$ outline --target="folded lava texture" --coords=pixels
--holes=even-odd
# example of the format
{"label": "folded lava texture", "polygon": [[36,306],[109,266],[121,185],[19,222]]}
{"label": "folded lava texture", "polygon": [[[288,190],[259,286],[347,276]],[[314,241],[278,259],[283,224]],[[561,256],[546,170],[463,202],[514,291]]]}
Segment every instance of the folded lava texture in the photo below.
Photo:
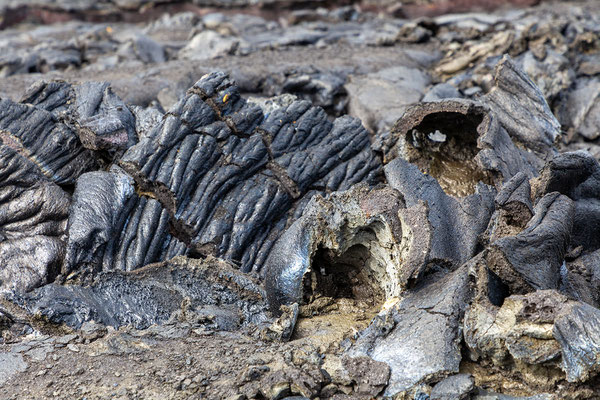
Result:
{"label": "folded lava texture", "polygon": [[[259,272],[272,245],[294,214],[301,212],[309,197],[314,193],[344,189],[360,181],[374,182],[380,171],[380,161],[370,150],[367,132],[357,120],[347,117],[329,121],[324,111],[306,101],[278,102],[264,111],[257,105],[246,101],[226,75],[216,72],[201,79],[188,92],[140,142],[128,148],[110,172],[82,175],[73,197],[73,209],[78,217],[71,220],[64,273],[68,273],[84,266],[97,270],[134,270],[149,263],[187,254],[222,257],[238,264],[241,270]],[[97,214],[107,216],[101,221],[90,217]]]}

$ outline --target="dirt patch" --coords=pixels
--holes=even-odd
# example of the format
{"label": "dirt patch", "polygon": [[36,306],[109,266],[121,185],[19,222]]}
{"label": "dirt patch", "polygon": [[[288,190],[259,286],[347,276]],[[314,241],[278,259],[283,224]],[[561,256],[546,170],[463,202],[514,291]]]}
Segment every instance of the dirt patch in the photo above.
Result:
{"label": "dirt patch", "polygon": [[[344,362],[340,349],[332,340],[334,333],[344,322],[330,315],[326,318],[318,317],[306,320],[311,324],[311,335],[286,342],[258,340],[252,330],[243,333],[213,332],[194,328],[184,323],[167,324],[144,330],[125,328],[89,336],[82,332],[60,336],[30,335],[15,343],[0,345],[0,353],[22,361],[22,372],[0,385],[0,399],[49,398],[72,399],[250,399],[271,399],[297,395],[312,398],[330,398],[338,394],[361,393],[368,389]],[[376,382],[373,397],[387,381],[390,372],[384,364],[365,360],[383,367],[372,371],[370,381]],[[300,323],[299,330],[301,334],[304,326]]]}

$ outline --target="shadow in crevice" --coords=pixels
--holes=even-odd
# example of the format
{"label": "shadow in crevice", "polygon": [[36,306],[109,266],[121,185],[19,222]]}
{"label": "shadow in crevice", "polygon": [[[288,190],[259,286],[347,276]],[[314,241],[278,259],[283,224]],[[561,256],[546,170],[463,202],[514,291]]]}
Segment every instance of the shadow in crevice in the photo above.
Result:
{"label": "shadow in crevice", "polygon": [[303,301],[299,308],[299,316],[292,339],[318,336],[324,345],[334,343],[349,337],[364,329],[375,315],[380,311],[386,297],[382,284],[376,276],[377,271],[371,268],[381,268],[367,247],[362,244],[356,244],[339,254],[329,249],[321,248],[317,250],[312,259],[310,272],[305,275],[303,280],[304,290]]}
{"label": "shadow in crevice", "polygon": [[477,141],[479,134],[477,130],[485,116],[475,113],[466,115],[458,112],[435,112],[425,116],[421,122],[406,133],[405,141],[407,148],[408,161],[417,165],[421,171],[435,177],[442,188],[447,194],[459,197],[467,196],[475,192],[475,188],[478,182],[491,183],[491,177],[477,165],[475,158],[478,152]]}
{"label": "shadow in crevice", "polygon": [[351,301],[362,303],[368,307],[372,307],[382,304],[385,298],[384,293],[373,273],[366,266],[368,261],[371,256],[368,248],[361,244],[355,244],[338,257],[329,249],[318,249],[313,258],[311,274],[307,274],[305,282],[304,302],[309,303],[319,297],[329,297],[335,299],[347,299]]}

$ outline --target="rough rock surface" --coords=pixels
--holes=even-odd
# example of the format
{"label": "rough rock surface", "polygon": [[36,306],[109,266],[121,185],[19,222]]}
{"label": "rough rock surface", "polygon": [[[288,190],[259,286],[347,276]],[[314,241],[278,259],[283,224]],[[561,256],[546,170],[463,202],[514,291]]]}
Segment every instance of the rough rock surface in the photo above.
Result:
{"label": "rough rock surface", "polygon": [[31,159],[46,176],[59,184],[73,184],[81,173],[96,167],[96,161],[92,154],[83,147],[75,132],[65,124],[60,122],[56,116],[43,108],[25,104],[15,103],[4,98],[0,103],[1,116],[0,125],[4,144],[12,148],[24,157]]}
{"label": "rough rock surface", "polygon": [[[135,181],[137,196],[132,193],[131,184],[119,185],[123,206],[101,229],[106,232],[103,239],[95,237],[97,221],[78,219],[68,226],[78,237],[69,241],[69,249],[76,249],[79,257],[67,259],[66,271],[78,269],[77,260],[94,258],[98,263],[95,268],[104,269],[132,270],[152,262],[188,253],[220,256],[238,263],[243,271],[259,271],[275,237],[286,225],[289,210],[300,212],[305,202],[304,197],[317,192],[312,188],[329,191],[344,189],[362,180],[375,181],[379,167],[378,159],[369,151],[367,134],[358,121],[346,117],[330,122],[323,111],[305,101],[277,104],[264,116],[260,107],[241,98],[236,87],[224,74],[213,74],[205,77],[189,90],[188,95],[168,112],[160,123],[137,144],[129,148],[118,163]],[[115,207],[113,196],[96,197],[91,190],[77,190],[73,207],[88,215],[97,207]],[[112,181],[124,179],[112,172],[105,180],[93,180],[99,191],[114,190]],[[85,254],[85,245],[100,239],[104,242],[86,250],[95,254]],[[82,177],[82,184],[91,177]]]}
{"label": "rough rock surface", "polygon": [[58,186],[43,175],[38,165],[5,143],[11,143],[3,136],[0,148],[0,179],[2,183],[0,190],[0,261],[2,265],[0,272],[0,291],[5,293],[13,290],[27,291],[53,280],[59,272],[64,252],[64,239],[71,197]]}
{"label": "rough rock surface", "polygon": [[409,292],[389,310],[377,316],[368,328],[363,332],[347,353],[352,356],[366,355],[378,361],[387,363],[391,368],[390,382],[386,389],[385,395],[392,395],[409,390],[417,384],[433,379],[441,380],[445,376],[458,372],[461,358],[459,345],[461,340],[458,329],[462,314],[469,300],[469,288],[466,268],[461,268],[436,279],[432,277],[432,282]]}
{"label": "rough rock surface", "polygon": [[[538,158],[519,148],[510,138],[506,130],[494,111],[484,104],[465,99],[452,99],[417,104],[408,110],[392,129],[391,138],[384,146],[385,160],[392,160],[399,156],[417,165],[422,172],[432,175],[444,189],[451,194],[462,197],[473,192],[478,182],[500,185],[521,171],[531,177],[538,175],[538,167],[543,165]],[[513,107],[519,109],[524,107],[519,100],[514,100]]]}
{"label": "rough rock surface", "polygon": [[[560,124],[552,113],[544,96],[540,90],[527,75],[505,56],[496,68],[495,78],[496,86],[486,95],[486,99],[508,133],[516,142],[543,155],[552,153],[552,146],[557,140],[560,135]],[[519,107],[514,107],[516,102]],[[517,96],[518,101],[514,101]]]}
{"label": "rough rock surface", "polygon": [[430,396],[431,400],[448,400],[453,399],[460,400],[469,398],[474,389],[474,378],[468,374],[456,374],[448,377],[436,384],[432,389]]}
{"label": "rough rock surface", "polygon": [[557,341],[561,345],[562,361],[561,367],[565,372],[568,380],[572,382],[583,381],[587,380],[591,375],[598,373],[598,360],[600,356],[600,343],[596,328],[599,322],[600,314],[597,309],[585,304],[576,304],[567,310],[555,321],[553,333]]}
{"label": "rough rock surface", "polygon": [[390,186],[403,194],[407,207],[412,207],[422,203],[428,205],[427,217],[431,226],[430,245],[428,252],[428,261],[458,266],[467,261],[476,254],[479,235],[485,230],[493,210],[494,188],[481,183],[478,184],[473,194],[462,198],[458,198],[446,194],[440,185],[432,176],[423,174],[416,165],[410,163],[401,158],[397,158],[385,166],[385,175]]}
{"label": "rough rock surface", "polygon": [[491,243],[487,257],[489,268],[506,284],[510,287],[512,293],[525,293],[531,290],[557,289],[559,285],[560,270],[570,239],[573,220],[574,209],[572,200],[565,196],[555,192],[546,195],[540,199],[534,210],[534,215],[522,231],[513,236],[505,236]]}
{"label": "rough rock surface", "polygon": [[600,6],[591,0],[541,2],[534,7],[483,12],[498,1],[317,1],[84,1],[0,0],[0,153],[0,398],[81,398],[372,399],[595,399],[599,391],[600,223],[600,134],[598,130],[600,55]]}
{"label": "rough rock surface", "polygon": [[[423,240],[420,229],[428,234],[427,228],[418,224],[428,224],[422,209],[404,210],[404,201],[400,193],[390,188],[369,190],[357,185],[354,189],[331,196],[328,201],[316,196],[307,206],[304,213],[281,237],[274,246],[272,252],[265,265],[265,285],[272,311],[277,313],[280,306],[301,303],[306,294],[305,287],[307,280],[316,280],[311,285],[323,286],[323,290],[329,290],[325,287],[332,284],[342,288],[347,285],[352,286],[353,297],[384,297],[379,301],[397,297],[410,281],[418,279],[426,266],[425,250],[428,245],[418,246],[417,241]],[[346,275],[352,275],[352,263],[359,274],[356,278]],[[341,269],[341,265],[347,265],[347,269]],[[334,282],[326,283],[330,278]]]}
{"label": "rough rock surface", "polygon": [[14,303],[22,305],[32,313],[41,316],[50,322],[80,328],[83,323],[91,321],[118,328],[123,325],[130,325],[140,329],[165,322],[172,317],[188,320],[195,325],[201,326],[206,325],[219,330],[234,330],[243,324],[252,323],[259,324],[267,320],[265,296],[260,286],[249,277],[219,260],[189,260],[179,257],[163,263],[150,265],[130,273],[118,271],[102,273],[89,285],[66,285],[50,284],[14,299]]}

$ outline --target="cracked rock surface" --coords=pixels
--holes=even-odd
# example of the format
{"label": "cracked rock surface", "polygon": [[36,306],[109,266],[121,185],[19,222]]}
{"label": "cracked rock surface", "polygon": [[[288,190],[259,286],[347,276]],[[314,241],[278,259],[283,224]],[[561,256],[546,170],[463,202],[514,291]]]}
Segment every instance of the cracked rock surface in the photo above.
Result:
{"label": "cracked rock surface", "polygon": [[425,286],[416,288],[408,293],[388,311],[378,315],[349,350],[350,356],[367,355],[378,361],[387,363],[391,367],[390,382],[384,394],[393,395],[407,390],[422,382],[441,378],[459,371],[460,359],[460,336],[457,328],[469,298],[469,291],[466,268],[461,268],[438,279],[432,278],[432,282]]}

